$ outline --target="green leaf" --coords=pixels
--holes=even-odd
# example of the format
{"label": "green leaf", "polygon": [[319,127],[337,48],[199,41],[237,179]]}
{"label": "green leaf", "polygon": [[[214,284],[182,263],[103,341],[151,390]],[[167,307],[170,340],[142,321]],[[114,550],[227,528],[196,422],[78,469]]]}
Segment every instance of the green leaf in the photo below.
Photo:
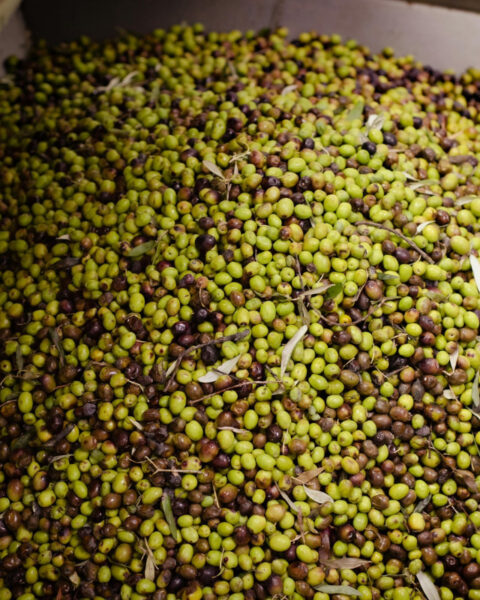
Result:
{"label": "green leaf", "polygon": [[155,240],[151,240],[136,246],[129,251],[126,256],[130,258],[132,258],[140,256],[150,251],[155,245]]}
{"label": "green leaf", "polygon": [[54,327],[50,327],[49,330],[50,336],[53,343],[59,354],[61,366],[65,364],[65,355],[64,350],[59,337],[57,329]]}
{"label": "green leaf", "polygon": [[363,110],[364,110],[365,104],[363,100],[358,100],[353,107],[349,112],[347,116],[347,121],[351,121],[362,118]]}
{"label": "green leaf", "polygon": [[164,514],[172,536],[177,539],[178,532],[175,519],[173,514],[170,497],[168,494],[164,493],[162,497],[161,503]]}
{"label": "green leaf", "polygon": [[340,294],[343,288],[343,284],[339,283],[336,283],[327,289],[326,294],[325,293],[326,298],[331,299],[335,297],[339,294]]}
{"label": "green leaf", "polygon": [[203,160],[202,165],[209,171],[214,175],[219,178],[224,180],[225,178],[223,173],[219,167],[214,163],[208,160]]}
{"label": "green leaf", "polygon": [[334,595],[338,594],[343,595],[348,595],[352,596],[361,597],[361,593],[353,587],[341,585],[334,585],[322,584],[313,588],[316,590],[330,595]]}
{"label": "green leaf", "polygon": [[21,345],[17,343],[16,352],[16,358],[17,370],[19,371],[23,371],[24,365],[24,361],[21,349]]}
{"label": "green leaf", "polygon": [[471,394],[472,398],[472,408],[476,410],[477,412],[480,408],[480,398],[479,385],[480,371],[477,371],[472,385],[472,390]]}

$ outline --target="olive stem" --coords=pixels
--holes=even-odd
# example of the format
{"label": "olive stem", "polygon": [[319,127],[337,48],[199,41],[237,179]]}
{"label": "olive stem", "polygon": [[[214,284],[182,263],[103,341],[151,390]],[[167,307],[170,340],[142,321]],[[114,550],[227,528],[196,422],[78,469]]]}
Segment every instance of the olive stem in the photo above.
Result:
{"label": "olive stem", "polygon": [[404,241],[418,253],[428,262],[431,264],[434,264],[434,260],[425,252],[416,245],[413,241],[397,230],[382,224],[369,221],[359,221],[356,225],[364,225],[373,227],[381,229],[389,232],[396,235]]}

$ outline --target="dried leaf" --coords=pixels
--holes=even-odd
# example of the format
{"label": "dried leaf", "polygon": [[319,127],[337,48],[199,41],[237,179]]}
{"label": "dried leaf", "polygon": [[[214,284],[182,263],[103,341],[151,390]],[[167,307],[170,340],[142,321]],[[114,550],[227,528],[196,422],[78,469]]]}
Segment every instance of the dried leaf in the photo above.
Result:
{"label": "dried leaf", "polygon": [[134,247],[128,252],[126,256],[130,258],[138,257],[143,255],[152,250],[156,243],[153,239],[144,243],[138,245]]}
{"label": "dried leaf", "polygon": [[168,379],[168,377],[172,374],[176,367],[177,363],[177,361],[174,361],[168,368],[165,374],[165,378]]}
{"label": "dried leaf", "polygon": [[347,595],[361,597],[361,593],[353,587],[342,585],[333,585],[323,584],[314,587],[315,590],[325,593],[329,595],[336,595],[338,594],[343,595]]}
{"label": "dried leaf", "polygon": [[218,367],[213,369],[198,379],[199,383],[212,383],[218,380],[221,376],[230,374],[233,369],[237,364],[241,356],[240,354],[235,357],[226,361]]}
{"label": "dried leaf", "polygon": [[443,396],[447,399],[452,400],[456,399],[456,396],[452,390],[446,390],[443,392]]}
{"label": "dried leaf", "polygon": [[109,92],[115,88],[122,87],[126,87],[130,84],[133,79],[140,72],[135,70],[129,73],[122,79],[119,77],[115,77],[109,82],[107,86],[101,86],[97,88],[97,91],[105,92]]}
{"label": "dried leaf", "polygon": [[322,286],[306,290],[301,292],[297,298],[304,298],[320,294],[330,289],[336,285],[341,285],[339,284],[332,284],[328,282],[323,285]]}
{"label": "dried leaf", "polygon": [[177,538],[178,533],[175,520],[172,509],[170,497],[168,494],[164,493],[162,497],[161,503],[163,512],[171,533],[172,537]]}
{"label": "dried leaf", "polygon": [[328,502],[334,502],[332,497],[326,493],[306,487],[304,485],[304,489],[308,497],[318,504],[324,504]]}
{"label": "dried leaf", "polygon": [[277,488],[280,494],[287,504],[295,513],[299,513],[299,509],[295,504],[290,498],[286,492],[280,489],[277,484]]}
{"label": "dried leaf", "polygon": [[472,386],[472,391],[471,395],[472,399],[472,408],[477,411],[480,410],[480,398],[479,385],[480,371],[477,371]]}
{"label": "dried leaf", "polygon": [[61,240],[65,240],[70,241],[71,239],[70,234],[64,234],[60,236],[55,239],[59,241]]}
{"label": "dried leaf", "polygon": [[346,558],[329,559],[322,561],[323,564],[331,568],[340,569],[353,569],[369,565],[371,561],[363,559],[350,557],[344,557]]}
{"label": "dried leaf", "polygon": [[212,162],[208,160],[203,160],[202,165],[209,171],[214,175],[224,180],[225,178],[223,173],[219,167],[215,164]]}
{"label": "dried leaf", "polygon": [[154,558],[149,554],[147,557],[145,568],[145,578],[151,581],[155,581],[155,565]]}
{"label": "dried leaf", "polygon": [[430,221],[426,221],[422,223],[417,226],[416,234],[420,234],[427,225],[435,223],[435,221],[431,220]]}
{"label": "dried leaf", "polygon": [[372,114],[368,117],[366,125],[367,131],[368,132],[372,129],[376,129],[381,130],[383,126],[385,121],[385,117],[382,115],[378,115]]}
{"label": "dried leaf", "polygon": [[326,296],[327,299],[331,299],[335,297],[339,294],[340,294],[343,288],[343,284],[341,283],[337,283],[332,285],[327,289],[325,297]]}
{"label": "dried leaf", "polygon": [[424,180],[418,180],[408,184],[411,189],[414,190],[421,189],[422,187],[426,187],[440,183],[436,180],[430,179],[426,179]]}
{"label": "dried leaf", "polygon": [[19,371],[23,371],[24,367],[24,362],[23,355],[21,349],[21,345],[17,343],[16,352],[16,358],[17,370]]}
{"label": "dried leaf", "polygon": [[52,265],[56,270],[69,269],[81,263],[81,259],[76,257],[68,257],[61,259]]}
{"label": "dried leaf", "polygon": [[222,427],[218,427],[218,430],[226,430],[231,431],[235,433],[241,434],[250,433],[248,430],[240,428],[238,428],[230,426],[226,426]]}
{"label": "dried leaf", "polygon": [[365,104],[363,100],[358,100],[355,104],[346,117],[348,121],[352,121],[358,119],[360,119],[362,116]]}
{"label": "dried leaf", "polygon": [[426,498],[422,499],[417,505],[414,510],[414,512],[421,513],[428,505],[431,500],[433,494],[429,494]]}
{"label": "dried leaf", "polygon": [[451,367],[452,367],[452,371],[454,371],[456,367],[459,355],[460,349],[458,346],[457,347],[453,353],[451,354],[449,358]]}
{"label": "dried leaf", "polygon": [[69,577],[70,581],[76,586],[80,585],[81,581],[81,580],[77,572],[75,570]]}
{"label": "dried leaf", "polygon": [[297,90],[297,86],[295,85],[291,85],[284,87],[281,92],[280,95],[286,95],[291,92],[293,92]]}
{"label": "dried leaf", "polygon": [[63,366],[65,363],[65,355],[64,350],[59,337],[57,329],[54,327],[50,327],[49,330],[50,336],[53,343],[59,354],[60,360],[60,364]]}
{"label": "dried leaf", "polygon": [[302,320],[303,325],[309,326],[311,322],[310,316],[308,311],[305,305],[303,298],[299,298],[298,309],[299,307],[299,313]]}
{"label": "dried leaf", "polygon": [[423,571],[419,571],[416,575],[419,583],[425,596],[429,600],[440,600],[440,596],[436,586],[427,574]]}
{"label": "dried leaf", "polygon": [[318,467],[304,472],[292,478],[297,483],[304,485],[308,484],[311,481],[324,471],[324,467]]}
{"label": "dried leaf", "polygon": [[454,205],[457,207],[465,205],[469,203],[473,200],[480,198],[479,196],[474,195],[470,195],[468,196],[463,196],[454,201]]}
{"label": "dried leaf", "polygon": [[142,431],[144,428],[142,424],[137,421],[137,420],[130,416],[128,417],[130,421],[137,429]]}
{"label": "dried leaf", "polygon": [[470,263],[476,285],[479,292],[480,294],[480,262],[476,256],[472,255],[470,255]]}
{"label": "dried leaf", "polygon": [[280,375],[281,379],[285,373],[291,356],[297,344],[301,341],[308,331],[308,327],[306,325],[302,325],[295,334],[284,347],[282,353]]}

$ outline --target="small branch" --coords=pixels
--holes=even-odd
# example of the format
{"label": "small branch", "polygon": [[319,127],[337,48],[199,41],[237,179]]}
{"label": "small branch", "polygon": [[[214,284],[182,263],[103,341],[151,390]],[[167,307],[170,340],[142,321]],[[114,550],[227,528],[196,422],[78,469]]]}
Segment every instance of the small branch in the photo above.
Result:
{"label": "small branch", "polygon": [[373,227],[387,231],[399,237],[404,241],[419,254],[428,262],[433,265],[435,261],[425,252],[416,245],[411,239],[407,237],[402,233],[397,230],[382,224],[369,221],[359,221],[356,225],[364,225]]}

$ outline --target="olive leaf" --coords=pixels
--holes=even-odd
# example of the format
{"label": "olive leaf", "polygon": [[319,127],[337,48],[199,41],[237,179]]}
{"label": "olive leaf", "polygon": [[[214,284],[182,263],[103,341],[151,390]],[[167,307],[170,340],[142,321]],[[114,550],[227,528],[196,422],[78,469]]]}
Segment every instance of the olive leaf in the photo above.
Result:
{"label": "olive leaf", "polygon": [[222,430],[231,431],[235,433],[241,434],[250,433],[248,430],[240,428],[229,426],[223,426],[225,427],[220,427],[216,428],[220,431]]}
{"label": "olive leaf", "polygon": [[414,512],[421,513],[428,505],[432,498],[432,494],[429,494],[426,498],[422,499],[417,505],[414,510]]}
{"label": "olive leaf", "polygon": [[69,269],[81,263],[81,259],[77,257],[66,257],[62,259],[61,259],[53,264],[52,266],[57,270],[65,269]]}
{"label": "olive leaf", "polygon": [[456,477],[463,483],[470,493],[476,494],[479,491],[477,483],[474,476],[470,471],[463,469],[454,469],[454,476]]}
{"label": "olive leaf", "polygon": [[458,346],[457,347],[453,353],[451,354],[449,358],[451,367],[452,367],[452,371],[455,371],[459,355],[460,349]]}
{"label": "olive leaf", "polygon": [[219,167],[214,163],[208,160],[203,160],[202,165],[209,171],[214,175],[219,178],[225,181],[225,177],[223,173]]}
{"label": "olive leaf", "polygon": [[34,430],[30,430],[24,434],[17,438],[16,438],[12,444],[12,449],[21,449],[26,448],[29,444],[34,435]]}
{"label": "olive leaf", "polygon": [[329,495],[323,492],[309,488],[304,486],[305,492],[310,499],[319,504],[324,504],[328,502],[334,502],[333,498]]}
{"label": "olive leaf", "polygon": [[428,600],[440,600],[440,596],[437,588],[433,582],[427,574],[423,571],[419,571],[416,576],[424,594]]}
{"label": "olive leaf", "polygon": [[284,347],[282,353],[281,362],[280,377],[283,377],[285,373],[291,356],[297,344],[301,341],[308,331],[308,327],[306,325],[302,325],[294,335]]}
{"label": "olive leaf", "polygon": [[440,183],[436,180],[430,179],[426,179],[424,180],[420,180],[412,181],[414,182],[408,184],[411,189],[414,190],[421,189],[422,187],[426,187]]}
{"label": "olive leaf", "polygon": [[290,498],[286,492],[280,489],[277,484],[277,488],[280,494],[287,504],[295,513],[299,513],[299,509],[295,504]]}
{"label": "olive leaf", "polygon": [[134,247],[125,255],[129,258],[133,258],[141,256],[152,250],[156,243],[153,239],[146,242],[138,245]]}
{"label": "olive leaf", "polygon": [[64,350],[59,337],[57,329],[54,327],[50,327],[49,332],[52,342],[57,350],[59,354],[61,366],[65,364],[65,355]]}
{"label": "olive leaf", "polygon": [[59,241],[61,240],[63,240],[70,241],[71,239],[70,234],[67,233],[67,234],[60,235],[60,236],[55,239]]}
{"label": "olive leaf", "polygon": [[420,234],[425,228],[427,225],[435,223],[435,221],[431,220],[430,221],[426,221],[418,225],[416,230],[416,234]]}
{"label": "olive leaf", "polygon": [[361,593],[353,587],[344,585],[335,585],[321,584],[323,585],[314,586],[314,589],[323,593],[330,595],[338,595],[336,594],[344,595],[348,595],[352,596],[361,597]]}
{"label": "olive leaf", "polygon": [[348,121],[352,121],[361,118],[365,105],[364,100],[360,100],[355,103],[353,107],[349,112],[346,117]]}
{"label": "olive leaf", "polygon": [[385,282],[390,282],[395,281],[398,279],[398,275],[393,273],[385,273],[382,272],[378,273],[378,279]]}
{"label": "olive leaf", "polygon": [[372,129],[382,130],[385,121],[385,117],[382,115],[371,114],[368,118],[366,124],[367,133]]}
{"label": "olive leaf", "polygon": [[241,356],[240,354],[235,357],[226,361],[219,366],[213,369],[198,379],[199,383],[212,383],[218,380],[221,376],[230,374],[233,369],[237,364]]}
{"label": "olive leaf", "polygon": [[141,431],[144,429],[143,425],[131,416],[128,416],[129,419],[132,424],[135,427],[139,430]]}
{"label": "olive leaf", "polygon": [[153,581],[155,580],[155,562],[153,556],[149,553],[147,557],[144,574],[146,579]]}
{"label": "olive leaf", "polygon": [[472,403],[471,410],[478,413],[480,410],[480,398],[479,385],[480,371],[477,371],[474,380],[472,384],[472,393],[471,391]]}
{"label": "olive leaf", "polygon": [[301,298],[305,298],[323,293],[336,286],[340,286],[341,290],[341,284],[333,284],[329,282],[325,282],[322,286],[302,291],[297,297],[296,300]]}
{"label": "olive leaf", "polygon": [[163,512],[173,538],[177,539],[178,532],[175,519],[173,514],[170,497],[168,494],[164,493],[162,497],[161,504]]}
{"label": "olive leaf", "polygon": [[135,70],[129,73],[122,79],[119,77],[115,77],[109,82],[107,86],[101,86],[97,88],[97,91],[104,92],[108,92],[116,88],[127,87],[132,81],[137,74],[139,74],[139,71]]}
{"label": "olive leaf", "polygon": [[371,561],[363,559],[350,557],[346,557],[344,558],[332,559],[328,559],[321,561],[324,565],[331,568],[340,569],[354,569],[365,566],[369,565]]}
{"label": "olive leaf", "polygon": [[476,256],[472,255],[470,255],[470,263],[476,285],[479,292],[480,294],[480,262]]}
{"label": "olive leaf", "polygon": [[454,201],[454,205],[457,207],[465,205],[476,199],[480,198],[480,196],[473,195],[469,195],[467,196],[463,196]]}
{"label": "olive leaf", "polygon": [[75,571],[69,576],[69,580],[74,584],[72,585],[76,586],[80,585],[81,581],[81,580],[77,572]]}
{"label": "olive leaf", "polygon": [[308,484],[311,481],[324,471],[324,467],[318,467],[310,470],[305,471],[297,476],[291,478],[295,481],[295,482],[304,485]]}
{"label": "olive leaf", "polygon": [[446,399],[452,400],[456,399],[456,396],[453,391],[449,389],[450,390],[444,390],[443,395]]}
{"label": "olive leaf", "polygon": [[21,349],[21,345],[17,343],[16,352],[16,358],[17,370],[19,371],[23,371],[24,367],[24,361]]}
{"label": "olive leaf", "polygon": [[449,156],[448,158],[450,163],[453,164],[460,164],[470,161],[468,160],[476,158],[472,155],[458,155],[454,156]]}
{"label": "olive leaf", "polygon": [[341,292],[343,288],[343,284],[341,283],[337,283],[330,286],[329,286],[325,294],[326,298],[331,299],[337,296]]}
{"label": "olive leaf", "polygon": [[303,325],[308,326],[311,324],[311,321],[309,313],[304,301],[303,298],[300,298],[298,304],[299,311]]}
{"label": "olive leaf", "polygon": [[289,85],[283,88],[280,94],[281,96],[286,95],[291,92],[293,92],[297,90],[297,86],[293,84],[294,85]]}

